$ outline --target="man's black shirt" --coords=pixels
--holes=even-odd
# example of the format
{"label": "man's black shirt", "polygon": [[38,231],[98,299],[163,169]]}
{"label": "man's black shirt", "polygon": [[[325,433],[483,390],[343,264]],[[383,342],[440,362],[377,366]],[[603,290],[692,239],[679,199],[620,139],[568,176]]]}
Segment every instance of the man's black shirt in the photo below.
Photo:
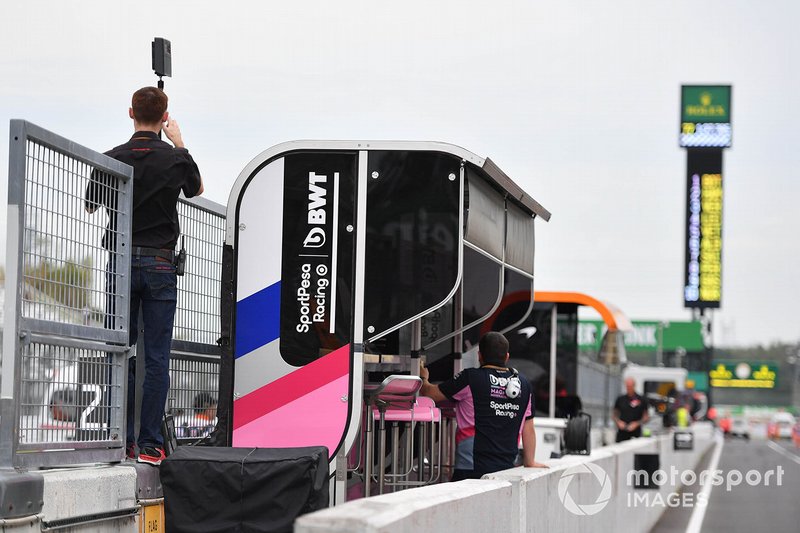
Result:
{"label": "man's black shirt", "polygon": [[[648,408],[647,400],[634,392],[633,397],[626,394],[619,396],[616,401],[614,407],[619,413],[619,419],[627,425],[632,422],[642,420]],[[639,426],[631,431],[622,428],[617,430],[616,442],[622,442],[634,437],[640,437],[643,429]]]}
{"label": "man's black shirt", "polygon": [[[468,477],[473,477],[514,467],[518,451],[518,441],[524,421],[533,417],[532,387],[524,376],[519,376],[509,369],[501,369],[484,366],[480,368],[468,368],[438,386],[440,390],[449,399],[456,401],[456,418],[458,429],[456,436],[456,454],[455,469]],[[512,399],[505,394],[508,380],[513,377],[520,380],[520,394]]]}
{"label": "man's black shirt", "polygon": [[[186,149],[176,148],[158,138],[158,134],[147,131],[139,131],[134,134],[130,141],[104,153],[109,156],[134,167],[133,197],[132,246],[165,249],[175,249],[180,231],[176,205],[181,189],[187,198],[195,196],[200,189],[201,179],[198,167]],[[93,172],[91,181],[86,190],[86,206],[91,210],[103,205],[109,208],[109,225],[102,244],[111,250],[114,246],[114,233],[116,229],[116,198],[110,198],[107,192],[108,176]]]}
{"label": "man's black shirt", "polygon": [[630,397],[626,394],[619,396],[616,401],[614,407],[619,413],[619,419],[626,423],[626,424],[634,421],[638,421],[642,419],[648,407],[647,400],[634,392],[634,395]]}

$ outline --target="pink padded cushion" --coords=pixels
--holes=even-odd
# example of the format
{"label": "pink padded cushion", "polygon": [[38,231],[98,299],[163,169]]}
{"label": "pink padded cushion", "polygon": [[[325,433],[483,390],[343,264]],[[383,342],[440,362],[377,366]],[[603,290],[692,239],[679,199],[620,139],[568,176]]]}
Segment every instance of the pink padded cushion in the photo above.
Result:
{"label": "pink padded cushion", "polygon": [[[420,395],[412,409],[398,409],[390,408],[386,410],[384,420],[388,422],[402,422],[409,423],[413,421],[418,422],[424,422],[428,423],[441,421],[441,412],[435,405],[432,399]],[[373,415],[376,420],[380,420],[380,414],[377,408],[373,408]]]}

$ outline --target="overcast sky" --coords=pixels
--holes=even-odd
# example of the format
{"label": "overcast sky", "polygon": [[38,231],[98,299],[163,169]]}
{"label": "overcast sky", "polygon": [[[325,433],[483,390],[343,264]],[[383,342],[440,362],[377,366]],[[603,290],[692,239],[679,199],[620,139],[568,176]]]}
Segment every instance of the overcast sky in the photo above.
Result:
{"label": "overcast sky", "polygon": [[[42,1],[5,2],[0,27],[0,167],[7,175],[8,119],[21,117],[101,152],[127,140],[133,129],[126,113],[133,90],[156,81],[150,69],[150,42],[155,35],[172,40],[174,77],[165,79],[171,109],[203,174],[209,199],[225,204],[233,182],[248,161],[273,144],[292,139],[378,139],[437,140],[454,143],[492,160],[554,215],[550,223],[537,222],[536,271],[537,289],[582,291],[617,304],[632,319],[688,319],[682,300],[686,153],[677,146],[681,83],[729,83],[733,85],[733,147],[724,153],[723,307],[715,316],[716,344],[736,345],[800,340],[798,313],[800,249],[800,154],[794,138],[800,124],[800,31],[800,5],[795,1],[667,1],[617,0],[409,1],[175,2]],[[5,251],[6,179],[0,179],[0,244]]]}

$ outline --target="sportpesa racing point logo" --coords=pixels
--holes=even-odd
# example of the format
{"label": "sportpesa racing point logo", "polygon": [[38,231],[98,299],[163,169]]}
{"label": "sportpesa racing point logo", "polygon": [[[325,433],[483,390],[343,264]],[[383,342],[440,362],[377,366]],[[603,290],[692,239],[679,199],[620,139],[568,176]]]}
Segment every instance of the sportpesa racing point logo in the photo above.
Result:
{"label": "sportpesa racing point logo", "polygon": [[[578,464],[569,468],[563,472],[559,480],[558,487],[558,495],[560,500],[566,509],[575,515],[582,516],[589,516],[594,515],[603,510],[608,503],[611,497],[612,489],[610,478],[603,468],[592,462]],[[593,474],[600,485],[600,491],[594,503],[586,504],[577,504],[567,490],[573,478],[577,475],[584,475],[587,474]]]}

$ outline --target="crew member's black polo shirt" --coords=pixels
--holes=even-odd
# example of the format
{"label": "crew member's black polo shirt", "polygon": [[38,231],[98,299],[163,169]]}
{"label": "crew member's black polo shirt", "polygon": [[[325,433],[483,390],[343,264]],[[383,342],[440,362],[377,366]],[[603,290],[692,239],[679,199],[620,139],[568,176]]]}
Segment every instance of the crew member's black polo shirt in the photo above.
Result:
{"label": "crew member's black polo shirt", "polygon": [[461,373],[439,385],[441,392],[450,399],[456,401],[456,416],[458,427],[455,469],[473,473],[476,478],[484,474],[512,468],[518,452],[518,442],[524,421],[533,417],[532,388],[525,377],[519,376],[521,392],[517,398],[508,398],[505,392],[508,381],[514,375],[512,371],[484,367],[464,369]]}
{"label": "crew member's black polo shirt", "polygon": [[626,394],[618,397],[615,403],[614,407],[619,413],[619,419],[626,423],[626,424],[634,421],[638,421],[642,419],[648,407],[647,400],[638,394],[634,393],[633,397]]}
{"label": "crew member's black polo shirt", "polygon": [[[132,246],[165,249],[175,249],[180,231],[176,205],[181,189],[187,198],[195,196],[200,189],[201,179],[197,165],[185,148],[177,148],[159,139],[156,133],[141,130],[134,134],[130,141],[104,153],[109,156],[134,167],[133,194]],[[100,177],[94,172],[86,193],[86,205],[91,211],[101,205],[109,207],[109,225],[102,244],[112,250],[114,241],[113,233],[116,227],[116,199],[108,199],[107,176]]]}

